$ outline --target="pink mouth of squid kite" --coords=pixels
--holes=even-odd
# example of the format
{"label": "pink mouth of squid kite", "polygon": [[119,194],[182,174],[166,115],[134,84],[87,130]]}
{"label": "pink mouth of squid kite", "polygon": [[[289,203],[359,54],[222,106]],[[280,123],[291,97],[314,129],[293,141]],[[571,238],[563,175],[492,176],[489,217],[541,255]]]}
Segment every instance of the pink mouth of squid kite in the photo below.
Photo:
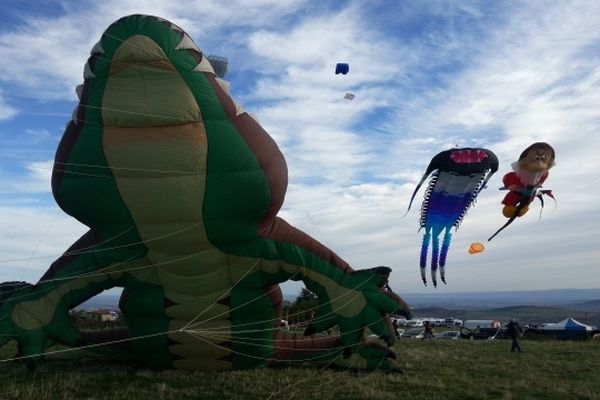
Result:
{"label": "pink mouth of squid kite", "polygon": [[478,163],[487,158],[487,154],[484,150],[470,149],[464,149],[466,150],[454,151],[451,153],[450,157],[454,162],[459,163]]}

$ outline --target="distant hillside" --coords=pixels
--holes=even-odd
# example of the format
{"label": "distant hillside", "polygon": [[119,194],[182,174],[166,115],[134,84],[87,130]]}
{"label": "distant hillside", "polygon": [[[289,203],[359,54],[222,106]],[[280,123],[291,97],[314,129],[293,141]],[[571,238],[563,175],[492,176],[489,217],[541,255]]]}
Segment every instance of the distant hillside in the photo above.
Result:
{"label": "distant hillside", "polygon": [[450,309],[486,309],[525,305],[558,307],[562,308],[579,309],[578,305],[591,302],[591,308],[587,311],[594,311],[594,302],[600,300],[600,289],[554,289],[550,290],[528,291],[471,292],[465,293],[426,293],[400,294],[413,308],[432,307],[442,307]]}
{"label": "distant hillside", "polygon": [[485,309],[448,309],[437,307],[432,307],[416,308],[412,310],[415,318],[431,317],[442,318],[447,318],[451,317],[464,320],[469,319],[497,319],[503,321],[507,321],[514,318],[523,323],[530,324],[540,324],[550,322],[557,322],[570,317],[587,324],[600,327],[600,308],[596,307],[593,311],[576,310],[557,307],[550,307],[524,305]]}
{"label": "distant hillside", "polygon": [[[492,292],[456,293],[409,294],[401,296],[412,306],[415,317],[432,317],[445,318],[452,317],[460,319],[494,319],[507,320],[514,318],[526,323],[556,322],[569,317],[588,324],[600,327],[600,289],[555,289],[557,290],[531,291]],[[99,295],[76,307],[81,309],[118,308],[118,301],[121,294],[116,291],[110,291]],[[297,296],[284,295],[285,300],[293,302]]]}
{"label": "distant hillside", "polygon": [[576,303],[568,305],[568,308],[573,310],[584,311],[596,312],[600,312],[600,299],[597,300],[587,301],[586,302]]}
{"label": "distant hillside", "polygon": [[76,309],[88,310],[101,309],[114,309],[118,308],[119,298],[120,300],[120,294],[100,294],[77,306]]}

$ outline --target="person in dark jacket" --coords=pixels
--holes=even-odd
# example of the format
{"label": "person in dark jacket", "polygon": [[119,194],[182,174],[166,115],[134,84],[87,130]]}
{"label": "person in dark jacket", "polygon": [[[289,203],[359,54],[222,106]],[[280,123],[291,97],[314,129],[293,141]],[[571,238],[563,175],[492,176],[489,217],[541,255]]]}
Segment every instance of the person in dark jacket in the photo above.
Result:
{"label": "person in dark jacket", "polygon": [[433,327],[430,321],[425,321],[424,326],[424,335],[423,339],[428,339],[431,341],[433,338],[434,337],[433,332]]}
{"label": "person in dark jacket", "polygon": [[392,319],[392,323],[395,335],[396,335],[396,338],[400,339],[401,337],[401,336],[398,330],[399,330],[398,323],[396,319]]}
{"label": "person in dark jacket", "polygon": [[517,349],[520,354],[522,351],[518,341],[523,332],[522,328],[517,321],[513,317],[510,321],[507,326],[506,334],[512,341],[511,348],[511,352],[513,352]]}

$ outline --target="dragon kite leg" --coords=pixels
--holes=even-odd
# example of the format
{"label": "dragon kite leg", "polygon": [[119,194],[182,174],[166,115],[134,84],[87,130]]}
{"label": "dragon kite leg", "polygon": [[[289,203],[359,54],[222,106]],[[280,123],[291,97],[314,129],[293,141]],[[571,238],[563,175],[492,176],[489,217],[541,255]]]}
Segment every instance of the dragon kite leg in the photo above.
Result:
{"label": "dragon kite leg", "polygon": [[[420,256],[420,269],[423,282],[427,284],[426,274],[427,258],[429,243],[432,242],[431,270],[431,278],[433,285],[437,287],[437,272],[439,268],[441,280],[445,283],[445,266],[452,235],[451,228],[458,228],[467,211],[473,204],[480,191],[485,188],[490,178],[498,169],[498,160],[495,154],[489,150],[478,148],[463,148],[443,151],[433,158],[412,195],[407,212],[410,208],[417,192],[431,173],[431,178],[422,203],[420,218],[420,229],[425,229]],[[444,234],[440,248],[439,235]]]}

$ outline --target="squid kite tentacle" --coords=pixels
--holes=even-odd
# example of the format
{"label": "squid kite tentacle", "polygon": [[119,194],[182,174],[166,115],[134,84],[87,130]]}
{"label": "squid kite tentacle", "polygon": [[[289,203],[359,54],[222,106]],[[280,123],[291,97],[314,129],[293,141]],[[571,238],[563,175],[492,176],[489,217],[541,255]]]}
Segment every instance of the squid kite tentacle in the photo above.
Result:
{"label": "squid kite tentacle", "polygon": [[420,257],[420,267],[421,277],[424,285],[427,285],[426,272],[427,262],[427,258],[429,243],[431,238],[431,234],[430,230],[426,230],[423,236]]}
{"label": "squid kite tentacle", "polygon": [[452,231],[447,230],[444,237],[441,250],[440,259],[439,272],[440,270],[440,277],[443,283],[446,284],[445,275],[445,267],[447,255],[450,245],[452,237]]}
{"label": "squid kite tentacle", "polygon": [[439,247],[439,238],[437,234],[434,234],[432,238],[432,252],[431,267],[430,269],[432,282],[434,287],[437,287],[437,277],[438,261],[440,252]]}

